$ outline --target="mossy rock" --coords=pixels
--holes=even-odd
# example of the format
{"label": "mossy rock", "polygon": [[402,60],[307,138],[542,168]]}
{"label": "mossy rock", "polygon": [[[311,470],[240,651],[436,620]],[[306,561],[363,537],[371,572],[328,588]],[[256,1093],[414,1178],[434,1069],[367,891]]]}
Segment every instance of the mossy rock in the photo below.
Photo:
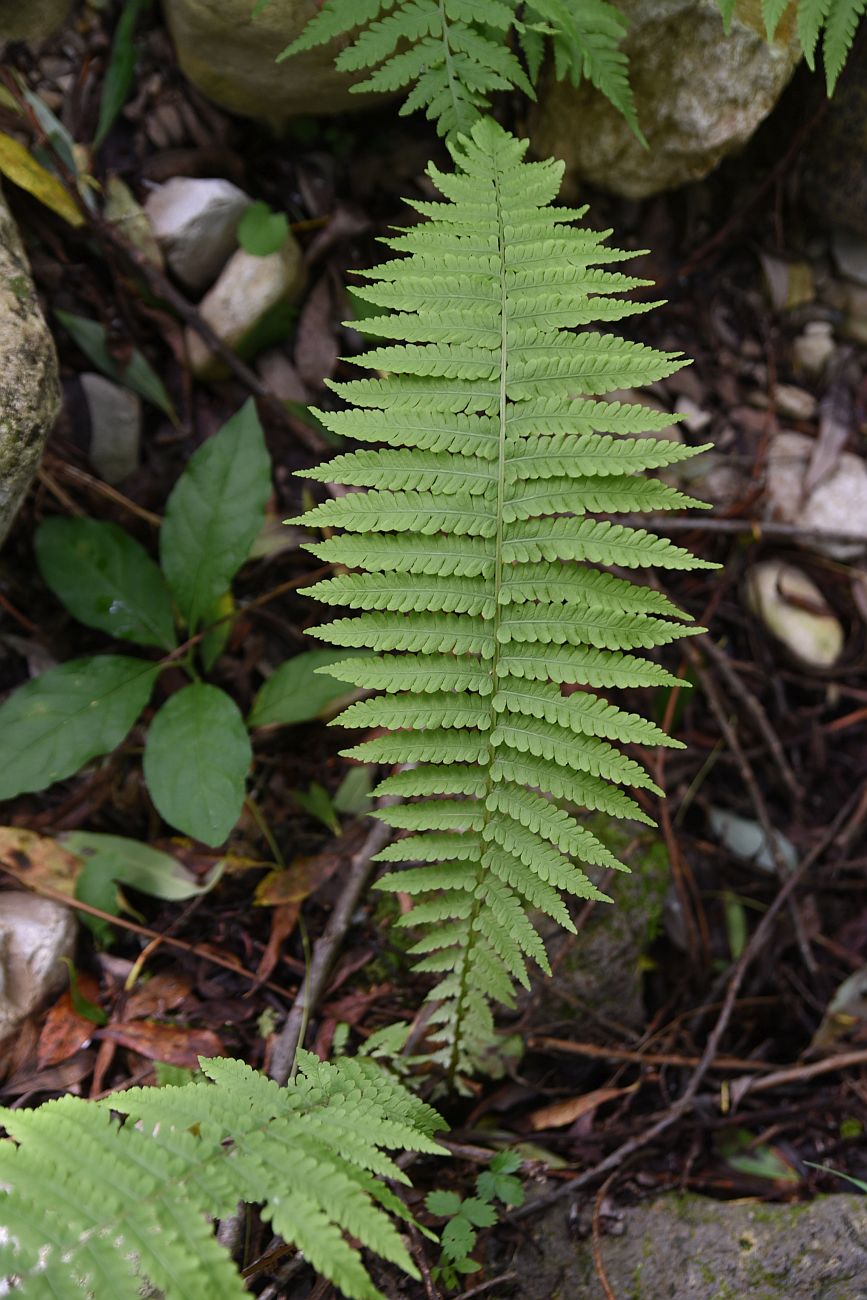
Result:
{"label": "mossy rock", "polygon": [[[715,1201],[705,1197],[668,1195],[623,1211],[621,1234],[602,1239],[602,1257],[611,1290],[618,1300],[817,1300],[867,1300],[867,1197],[841,1194],[821,1197],[807,1204],[763,1204]],[[594,1263],[589,1240],[576,1239],[567,1206],[556,1206],[538,1217],[512,1265],[520,1279],[514,1296],[522,1300],[604,1300]]]}
{"label": "mossy rock", "polygon": [[43,316],[19,233],[0,191],[0,545],[4,540],[37,471],[46,439],[53,426],[60,402],[57,359],[52,338]]}
{"label": "mossy rock", "polygon": [[294,115],[334,113],[367,106],[376,101],[367,95],[351,95],[349,89],[355,78],[337,72],[333,64],[339,43],[320,46],[277,64],[277,56],[296,38],[321,6],[318,0],[271,0],[260,13],[254,14],[252,0],[163,0],[163,7],[183,72],[200,91],[227,110],[278,126]]}

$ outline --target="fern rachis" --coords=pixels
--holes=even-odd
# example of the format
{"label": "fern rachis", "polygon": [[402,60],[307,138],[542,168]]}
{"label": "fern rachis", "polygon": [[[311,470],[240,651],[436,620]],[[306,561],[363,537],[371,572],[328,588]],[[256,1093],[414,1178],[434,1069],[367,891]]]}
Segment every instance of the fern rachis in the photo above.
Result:
{"label": "fern rachis", "polygon": [[[605,236],[574,223],[583,213],[553,205],[562,172],[558,163],[523,163],[525,146],[487,119],[452,147],[456,172],[428,171],[446,201],[414,205],[427,220],[387,242],[403,255],[371,270],[361,296],[391,313],[360,324],[372,337],[394,339],[358,359],[380,375],[333,385],[352,407],[321,416],[336,433],[384,446],[345,453],[306,476],[365,489],[323,503],[302,518],[306,526],[341,530],[309,548],[321,558],[352,569],[310,587],[307,593],[350,614],[313,631],[328,642],[376,652],[329,667],[332,675],[385,693],[349,707],[337,724],[385,732],[345,752],[368,762],[413,766],[381,783],[380,792],[417,800],[378,814],[395,827],[413,832],[379,854],[384,862],[425,864],[387,874],[379,886],[418,894],[418,903],[401,922],[419,930],[418,968],[440,976],[432,991],[442,1061],[451,1071],[469,1068],[491,1030],[490,1001],[513,1002],[514,985],[527,983],[527,958],[546,970],[548,960],[530,916],[538,908],[571,926],[561,895],[603,898],[577,862],[619,864],[561,803],[650,821],[623,786],[657,791],[640,764],[616,743],[664,744],[657,727],[591,693],[612,686],[663,685],[674,681],[659,665],[630,653],[698,631],[665,597],[594,566],[689,568],[700,563],[665,539],[594,515],[701,504],[639,473],[701,450],[630,435],[659,426],[654,412],[597,399],[608,390],[657,380],[680,366],[680,358],[582,327],[637,310],[612,296],[642,282],[607,268],[629,256],[602,243]],[[563,697],[558,682],[588,688]]]}

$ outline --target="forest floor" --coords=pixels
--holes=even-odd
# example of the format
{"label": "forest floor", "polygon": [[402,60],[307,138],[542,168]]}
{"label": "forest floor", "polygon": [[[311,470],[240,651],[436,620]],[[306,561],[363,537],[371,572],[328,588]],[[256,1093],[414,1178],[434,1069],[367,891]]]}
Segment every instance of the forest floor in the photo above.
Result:
{"label": "forest floor", "polygon": [[[593,222],[614,228],[622,246],[654,249],[638,264],[668,304],[630,323],[631,336],[689,355],[695,364],[649,394],[667,409],[686,411],[685,440],[717,444],[694,491],[713,500],[713,511],[666,526],[719,571],[666,575],[666,591],[711,633],[662,654],[685,688],[628,702],[662,720],[687,747],[653,758],[655,779],[668,790],[657,840],[637,835],[627,847],[635,870],[654,872],[632,940],[606,955],[598,906],[577,912],[578,939],[554,942],[555,997],[537,988],[510,1021],[503,1055],[465,1097],[441,1099],[456,1157],[447,1184],[465,1192],[494,1145],[519,1143],[527,1184],[543,1197],[569,1195],[598,1233],[608,1209],[670,1188],[769,1201],[803,1200],[842,1184],[815,1164],[867,1176],[867,1025],[863,985],[828,1009],[842,983],[867,967],[867,587],[862,550],[834,553],[767,514],[768,448],[781,428],[815,439],[814,475],[834,475],[844,452],[863,454],[867,423],[862,345],[845,338],[826,232],[803,205],[801,135],[779,120],[705,183],[640,204],[590,194]],[[128,890],[129,907],[99,941],[82,925],[76,966],[80,988],[107,1021],[97,1028],[63,994],[0,1050],[0,1100],[26,1106],[69,1091],[89,1098],[195,1066],[197,1054],[230,1054],[267,1069],[276,1031],[297,997],[309,946],[319,942],[362,839],[366,773],[336,811],[331,800],[346,778],[345,735],[318,722],[256,731],[251,797],[225,851],[174,837],[152,806],[141,772],[142,725],[113,754],[64,782],[6,805],[5,885],[33,871],[8,851],[22,829],[48,838],[84,827],[163,847],[199,876],[224,857],[228,867],[217,888],[180,904]],[[0,690],[7,692],[51,664],[110,647],[106,637],[76,624],[42,582],[34,561],[33,530],[49,515],[84,516],[119,523],[152,550],[168,494],[191,453],[264,385],[252,370],[206,386],[187,369],[176,299],[145,283],[96,221],[76,230],[8,186],[60,353],[65,403],[38,480],[0,557]],[[164,29],[144,30],[133,91],[92,167],[99,181],[115,173],[138,195],[174,176],[224,176],[289,218],[306,260],[309,290],[279,347],[307,402],[329,401],[324,379],[350,373],[342,357],[358,348],[342,285],[376,257],[375,237],[407,217],[401,198],[425,195],[423,169],[434,147],[426,126],[384,110],[364,116],[299,121],[277,142],[263,127],[228,116],[200,97],[179,73]],[[369,892],[354,910],[307,1024],[306,1044],[321,1054],[354,1049],[384,1024],[414,1017],[425,990],[409,975],[393,912]],[[264,677],[308,646],[303,632],[325,612],[295,593],[315,567],[296,530],[273,523],[265,553],[242,569],[229,642],[212,675],[246,713]],[[104,485],[88,459],[86,408],[78,376],[92,366],[51,313],[58,309],[101,321],[116,359],[140,348],[166,385],[177,420],[146,404],[141,466],[116,489]],[[744,599],[747,574],[768,558],[791,562],[814,579],[846,634],[843,651],[832,668],[809,668],[773,637]],[[97,28],[55,41],[35,56],[15,46],[8,65],[51,104],[74,141],[93,139],[107,36]],[[259,400],[273,471],[272,521],[299,513],[303,482],[291,476],[329,450],[301,407]],[[510,1294],[509,1259],[527,1225],[514,1211],[495,1228],[497,1267],[467,1280],[467,1293]],[[838,341],[822,376],[805,374],[795,343],[814,321],[829,321]],[[616,965],[621,993],[567,981],[590,929],[595,963]],[[265,1285],[269,1231],[253,1223],[246,1262]],[[418,1198],[443,1177],[432,1161],[414,1164]],[[325,821],[310,810],[313,787],[325,790]],[[745,847],[725,813],[752,824]],[[283,1294],[314,1294],[301,1274]],[[158,687],[164,697],[178,685],[166,674]],[[386,1279],[390,1295],[416,1293]]]}

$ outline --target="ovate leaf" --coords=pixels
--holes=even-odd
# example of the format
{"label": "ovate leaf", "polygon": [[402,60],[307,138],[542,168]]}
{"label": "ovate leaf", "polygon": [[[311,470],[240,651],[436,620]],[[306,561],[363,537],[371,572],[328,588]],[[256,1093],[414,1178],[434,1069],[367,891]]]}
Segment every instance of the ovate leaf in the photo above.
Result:
{"label": "ovate leaf", "polygon": [[144,757],[145,778],[155,806],[168,823],[211,847],[224,843],[239,817],[244,799],[246,775],[252,759],[250,742],[238,706],[222,691],[210,685],[198,683],[186,687],[172,696],[157,714],[149,730]]}
{"label": "ovate leaf", "polygon": [[105,328],[99,322],[56,309],[55,314],[71,336],[78,347],[98,369],[110,379],[136,393],[159,408],[175,423],[177,418],[172,401],[161,380],[139,349],[133,349],[128,363],[124,367],[112,356],[108,348]]}
{"label": "ovate leaf", "polygon": [[204,626],[209,629],[202,638],[199,649],[200,658],[205,672],[209,672],[225,649],[232,631],[232,616],[235,611],[235,602],[231,590],[221,595],[203,615],[202,620]]}
{"label": "ovate leaf", "polygon": [[124,738],[148,700],[159,666],[133,657],[108,655],[71,661],[45,673],[13,693],[0,708],[0,732],[3,748],[3,763],[0,769],[0,800],[11,799],[21,793],[39,790],[78,771],[85,763],[114,749]]}
{"label": "ovate leaf", "polygon": [[70,519],[55,517],[44,520],[37,529],[35,540],[37,562],[44,581],[79,621],[116,637],[169,650],[177,644],[170,595],[159,568],[139,543],[116,524],[88,519]]}
{"label": "ovate leaf", "polygon": [[246,558],[263,524],[265,506],[270,490],[270,461],[254,403],[250,400],[210,439],[194,453],[168,499],[160,540],[162,566],[182,614],[193,631],[211,605],[225,592]]}
{"label": "ovate leaf", "polygon": [[248,726],[253,727],[277,724],[286,725],[307,722],[316,718],[329,706],[347,695],[348,689],[346,685],[318,670],[343,657],[336,650],[308,651],[293,657],[280,665],[259,690],[248,718]]}
{"label": "ovate leaf", "polygon": [[246,209],[239,222],[237,229],[238,242],[245,251],[255,256],[264,257],[278,251],[286,241],[289,233],[289,223],[285,214],[275,212],[265,203],[260,201],[252,204]]}

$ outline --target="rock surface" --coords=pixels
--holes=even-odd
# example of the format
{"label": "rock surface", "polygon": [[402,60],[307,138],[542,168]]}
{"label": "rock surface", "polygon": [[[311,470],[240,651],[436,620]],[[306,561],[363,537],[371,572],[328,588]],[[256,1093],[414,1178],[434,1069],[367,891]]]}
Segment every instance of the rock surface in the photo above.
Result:
{"label": "rock surface", "polygon": [[0,893],[0,1040],[7,1036],[52,993],[62,986],[67,978],[67,971],[61,959],[73,955],[76,933],[75,917],[71,908],[28,892],[9,891]]}
{"label": "rock surface", "polygon": [[725,37],[719,10],[714,0],[620,0],[618,6],[630,23],[623,47],[628,55],[639,120],[650,148],[645,150],[620,115],[586,80],[577,88],[551,78],[540,88],[539,103],[531,112],[530,133],[536,154],[565,159],[568,176],[630,198],[641,198],[703,178],[725,156],[744,145],[775,104],[801,56],[791,16],[783,17],[775,42],[767,44],[758,4],[749,0],[738,5],[729,36]]}
{"label": "rock surface", "polygon": [[106,483],[118,485],[138,467],[142,424],[142,403],[137,395],[96,373],[85,373],[79,377],[87,401],[91,422],[89,457],[91,463]]}
{"label": "rock surface", "polygon": [[867,542],[867,467],[858,456],[847,452],[842,454],[832,472],[828,474],[808,493],[805,489],[812,455],[816,445],[813,439],[794,431],[782,431],[774,437],[769,448],[767,462],[766,503],[769,516],[817,533],[851,533],[864,538],[864,544],[827,541],[815,537],[805,538],[802,544],[807,548],[840,559],[850,559],[862,554]]}
{"label": "rock surface", "polygon": [[60,402],[57,359],[52,338],[41,311],[23,245],[10,212],[0,191],[0,545],[4,540],[38,467],[45,441],[53,425]]}
{"label": "rock surface", "polygon": [[848,58],[844,72],[822,116],[821,129],[811,134],[804,154],[804,181],[800,191],[806,204],[829,225],[845,225],[867,237],[867,45],[857,44]]}
{"label": "rock surface", "polygon": [[[200,314],[225,344],[236,351],[270,312],[282,303],[295,301],[303,288],[304,274],[300,248],[291,235],[279,251],[264,257],[253,256],[240,248],[231,258],[216,283],[199,305]],[[200,378],[218,378],[223,368],[196,333],[188,329],[187,343],[192,370]]]}
{"label": "rock surface", "polygon": [[[821,1197],[806,1205],[721,1202],[697,1196],[663,1196],[645,1205],[622,1211],[622,1234],[602,1237],[602,1256],[611,1291],[620,1300],[818,1300],[867,1300],[867,1197],[841,1194]],[[511,1265],[521,1279],[514,1294],[521,1300],[601,1300],[604,1294],[595,1270],[589,1240],[576,1239],[567,1208],[557,1206],[536,1221]]]}
{"label": "rock surface", "polygon": [[145,210],[158,244],[165,255],[170,269],[185,286],[198,294],[213,282],[237,246],[237,228],[239,220],[252,201],[241,189],[225,179],[175,177],[154,190],[147,198]]}
{"label": "rock surface", "polygon": [[277,56],[296,37],[320,7],[318,0],[273,0],[254,18],[252,0],[164,0],[163,6],[184,74],[207,96],[230,111],[277,124],[296,114],[336,113],[365,106],[371,99],[349,93],[350,84],[360,78],[337,73],[334,67],[335,45],[321,46],[278,65]]}
{"label": "rock surface", "polygon": [[11,40],[42,41],[62,26],[70,9],[70,0],[0,0],[0,41]]}

